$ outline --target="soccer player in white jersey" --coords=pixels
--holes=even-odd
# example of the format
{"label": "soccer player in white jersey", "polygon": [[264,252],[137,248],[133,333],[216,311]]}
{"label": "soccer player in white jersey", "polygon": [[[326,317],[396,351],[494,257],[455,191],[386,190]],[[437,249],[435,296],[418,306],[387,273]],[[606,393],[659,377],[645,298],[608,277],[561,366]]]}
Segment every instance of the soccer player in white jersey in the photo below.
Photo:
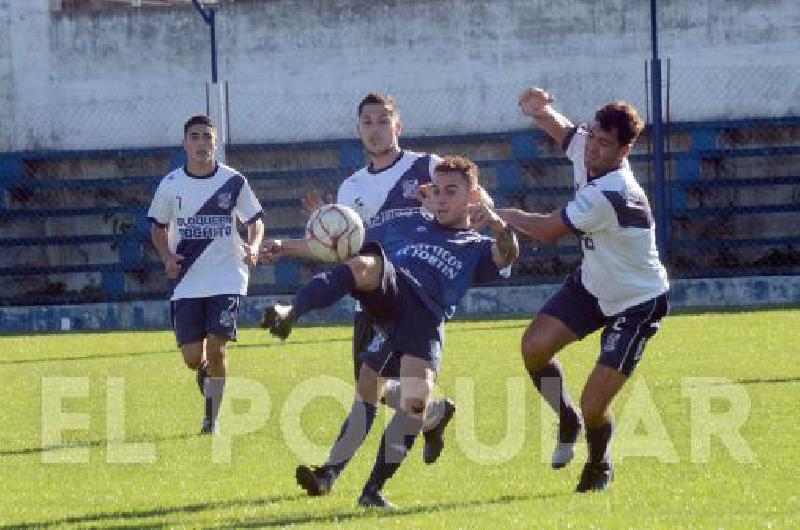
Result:
{"label": "soccer player in white jersey", "polygon": [[[366,228],[378,227],[392,219],[419,214],[421,207],[416,192],[419,187],[429,183],[435,167],[441,158],[433,154],[419,153],[401,149],[399,145],[402,123],[396,103],[390,95],[373,92],[366,95],[357,106],[358,123],[357,130],[370,163],[351,175],[339,187],[335,202],[353,208],[363,220]],[[437,460],[444,447],[444,432],[456,409],[454,402],[447,398],[430,399],[425,415],[423,460],[429,464]],[[362,355],[375,350],[383,350],[386,356],[390,355],[385,335],[359,306],[354,318],[353,353],[354,377],[358,379]],[[390,380],[385,387],[384,402],[396,411],[400,405],[400,381]],[[309,213],[322,205],[322,199],[313,192],[303,203]]]}
{"label": "soccer player in white jersey", "polygon": [[[548,214],[527,213],[514,209],[499,209],[498,213],[508,224],[542,244],[550,243],[572,232],[578,234],[583,255],[580,267],[545,305],[526,330],[522,339],[522,350],[525,366],[538,390],[559,416],[559,440],[551,463],[556,470],[568,464],[574,456],[574,446],[581,429],[581,415],[586,432],[589,452],[576,492],[605,490],[615,475],[609,447],[614,425],[611,403],[640,360],[647,340],[655,334],[668,311],[669,283],[656,247],[654,224],[647,197],[633,175],[627,157],[644,124],[634,107],[618,100],[599,109],[591,125],[577,127],[552,107],[553,97],[540,88],[529,88],[520,95],[519,103],[523,113],[529,116],[563,147],[574,168],[575,198],[563,208]],[[562,368],[554,357],[565,346],[602,328],[601,353],[582,391],[579,415],[565,385]]]}
{"label": "soccer player in white jersey", "polygon": [[[186,165],[171,172],[162,179],[157,189],[148,213],[153,243],[165,267],[171,290],[171,316],[177,342],[187,366],[197,372],[197,383],[205,398],[205,413],[200,433],[209,434],[216,431],[216,420],[224,390],[226,371],[226,342],[236,340],[238,311],[241,296],[246,296],[250,267],[257,264],[258,251],[264,232],[262,208],[245,178],[235,170],[216,161],[217,129],[207,116],[192,116],[185,124],[183,145],[187,156]],[[247,226],[247,242],[243,243],[237,229],[237,219]]]}

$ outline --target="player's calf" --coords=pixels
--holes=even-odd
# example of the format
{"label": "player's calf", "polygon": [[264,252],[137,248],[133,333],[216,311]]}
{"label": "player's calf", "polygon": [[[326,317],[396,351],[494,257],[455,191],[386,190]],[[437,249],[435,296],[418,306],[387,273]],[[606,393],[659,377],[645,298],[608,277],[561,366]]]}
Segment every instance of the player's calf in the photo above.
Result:
{"label": "player's calf", "polygon": [[426,429],[427,425],[423,424],[423,435],[424,439],[423,456],[423,461],[427,464],[431,464],[437,461],[443,450],[445,445],[444,433],[448,425],[452,419],[456,411],[456,406],[454,402],[448,398],[442,398],[430,402],[426,411],[426,423],[428,423],[428,412],[433,410],[438,412],[435,423]]}

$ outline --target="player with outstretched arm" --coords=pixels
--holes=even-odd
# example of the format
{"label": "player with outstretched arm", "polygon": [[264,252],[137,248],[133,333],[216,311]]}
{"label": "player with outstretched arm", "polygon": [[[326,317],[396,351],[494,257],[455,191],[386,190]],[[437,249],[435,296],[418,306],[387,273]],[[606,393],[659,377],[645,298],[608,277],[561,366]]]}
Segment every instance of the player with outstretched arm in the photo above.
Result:
{"label": "player with outstretched arm", "polygon": [[[394,508],[382,492],[384,485],[396,472],[421,430],[424,414],[441,365],[444,340],[444,324],[453,314],[456,305],[471,284],[496,280],[518,254],[517,240],[505,222],[480,200],[477,165],[465,158],[446,157],[436,165],[432,183],[423,188],[426,207],[433,215],[398,217],[368,231],[365,244],[358,256],[312,279],[296,296],[291,306],[276,305],[270,308],[267,323],[272,334],[283,339],[288,337],[295,322],[309,311],[326,307],[349,294],[361,302],[364,309],[386,334],[392,352],[388,357],[379,352],[364,352],[352,407],[324,465],[314,468],[299,465],[296,476],[299,485],[311,495],[329,494],[335,481],[363,442],[372,425],[385,378],[400,378],[400,405],[384,432],[374,466],[358,501],[361,506],[389,509]],[[282,256],[312,257],[304,240],[266,240],[261,255],[262,261],[271,262]],[[489,227],[495,238],[479,235],[481,227]]]}
{"label": "player with outstretched arm", "polygon": [[[605,490],[615,475],[609,446],[615,425],[611,407],[612,401],[640,362],[646,343],[658,330],[669,308],[669,285],[666,270],[660,261],[656,244],[654,223],[647,197],[631,171],[627,157],[644,124],[634,107],[622,101],[609,103],[598,110],[591,125],[577,126],[551,106],[552,96],[540,88],[529,88],[520,95],[519,104],[524,114],[529,116],[563,147],[574,168],[575,198],[564,207],[549,214],[529,213],[514,209],[499,209],[498,215],[521,233],[545,245],[573,232],[578,235],[583,256],[578,270],[567,278],[563,286],[546,304],[524,333],[521,348],[525,366],[537,389],[559,417],[559,437],[552,463],[554,469],[562,468],[573,459],[576,440],[584,423],[589,454],[576,490],[580,492]],[[585,337],[598,329],[603,329],[599,357],[583,388],[579,413],[565,385],[563,371],[554,356],[570,343]]]}

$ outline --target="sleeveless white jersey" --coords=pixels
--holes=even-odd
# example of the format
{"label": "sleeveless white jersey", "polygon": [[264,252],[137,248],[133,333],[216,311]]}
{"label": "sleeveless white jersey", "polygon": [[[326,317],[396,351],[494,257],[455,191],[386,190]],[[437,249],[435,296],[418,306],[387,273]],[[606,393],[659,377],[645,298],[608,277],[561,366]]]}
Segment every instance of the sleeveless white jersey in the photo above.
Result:
{"label": "sleeveless white jersey", "polygon": [[235,170],[222,164],[218,164],[216,171],[208,177],[199,177],[188,174],[185,168],[177,168],[162,179],[156,191],[147,216],[153,222],[168,228],[170,250],[184,257],[178,279],[169,281],[172,291],[171,300],[206,297],[224,294],[246,294],[249,275],[249,269],[243,261],[245,254],[241,247],[243,243],[237,229],[237,219],[246,224],[252,223],[263,216],[262,208],[245,178]]}
{"label": "sleeveless white jersey", "polygon": [[606,316],[612,316],[666,292],[669,288],[666,270],[660,261],[656,244],[654,223],[648,199],[633,174],[627,161],[618,169],[589,180],[584,158],[588,132],[583,126],[568,135],[566,151],[574,166],[575,197],[562,211],[562,220],[578,233],[582,251],[581,280],[585,288],[598,299],[600,308]]}

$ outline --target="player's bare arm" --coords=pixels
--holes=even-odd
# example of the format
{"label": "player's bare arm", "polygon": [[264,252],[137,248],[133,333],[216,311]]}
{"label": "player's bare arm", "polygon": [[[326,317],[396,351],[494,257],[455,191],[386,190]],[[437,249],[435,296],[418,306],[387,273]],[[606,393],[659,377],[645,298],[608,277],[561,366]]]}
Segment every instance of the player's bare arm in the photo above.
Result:
{"label": "player's bare arm", "polygon": [[550,94],[542,89],[534,86],[523,91],[519,98],[519,105],[524,115],[531,117],[535,120],[538,126],[545,130],[559,145],[563,144],[565,137],[574,126],[570,120],[562,114],[552,108],[551,104],[555,101],[554,97]]}
{"label": "player's bare arm", "polygon": [[172,253],[169,248],[167,228],[153,224],[151,227],[151,240],[165,267],[166,276],[170,279],[176,279],[181,269],[181,262],[185,259],[181,255]]}
{"label": "player's bare arm", "polygon": [[318,260],[311,251],[308,246],[307,240],[303,239],[266,239],[263,244],[259,256],[259,263],[270,264],[281,258],[290,257],[300,258],[312,260]]}
{"label": "player's bare arm", "polygon": [[257,219],[257,220],[247,225],[247,243],[242,246],[245,253],[244,262],[249,266],[255,266],[259,261],[259,248],[261,245],[265,230],[264,224],[261,219]]}
{"label": "player's bare arm", "polygon": [[536,241],[540,244],[549,244],[554,242],[562,237],[571,233],[571,229],[564,223],[561,217],[561,211],[557,210],[547,214],[530,213],[511,208],[505,208],[503,209],[498,209],[497,213],[500,218],[524,235]]}

